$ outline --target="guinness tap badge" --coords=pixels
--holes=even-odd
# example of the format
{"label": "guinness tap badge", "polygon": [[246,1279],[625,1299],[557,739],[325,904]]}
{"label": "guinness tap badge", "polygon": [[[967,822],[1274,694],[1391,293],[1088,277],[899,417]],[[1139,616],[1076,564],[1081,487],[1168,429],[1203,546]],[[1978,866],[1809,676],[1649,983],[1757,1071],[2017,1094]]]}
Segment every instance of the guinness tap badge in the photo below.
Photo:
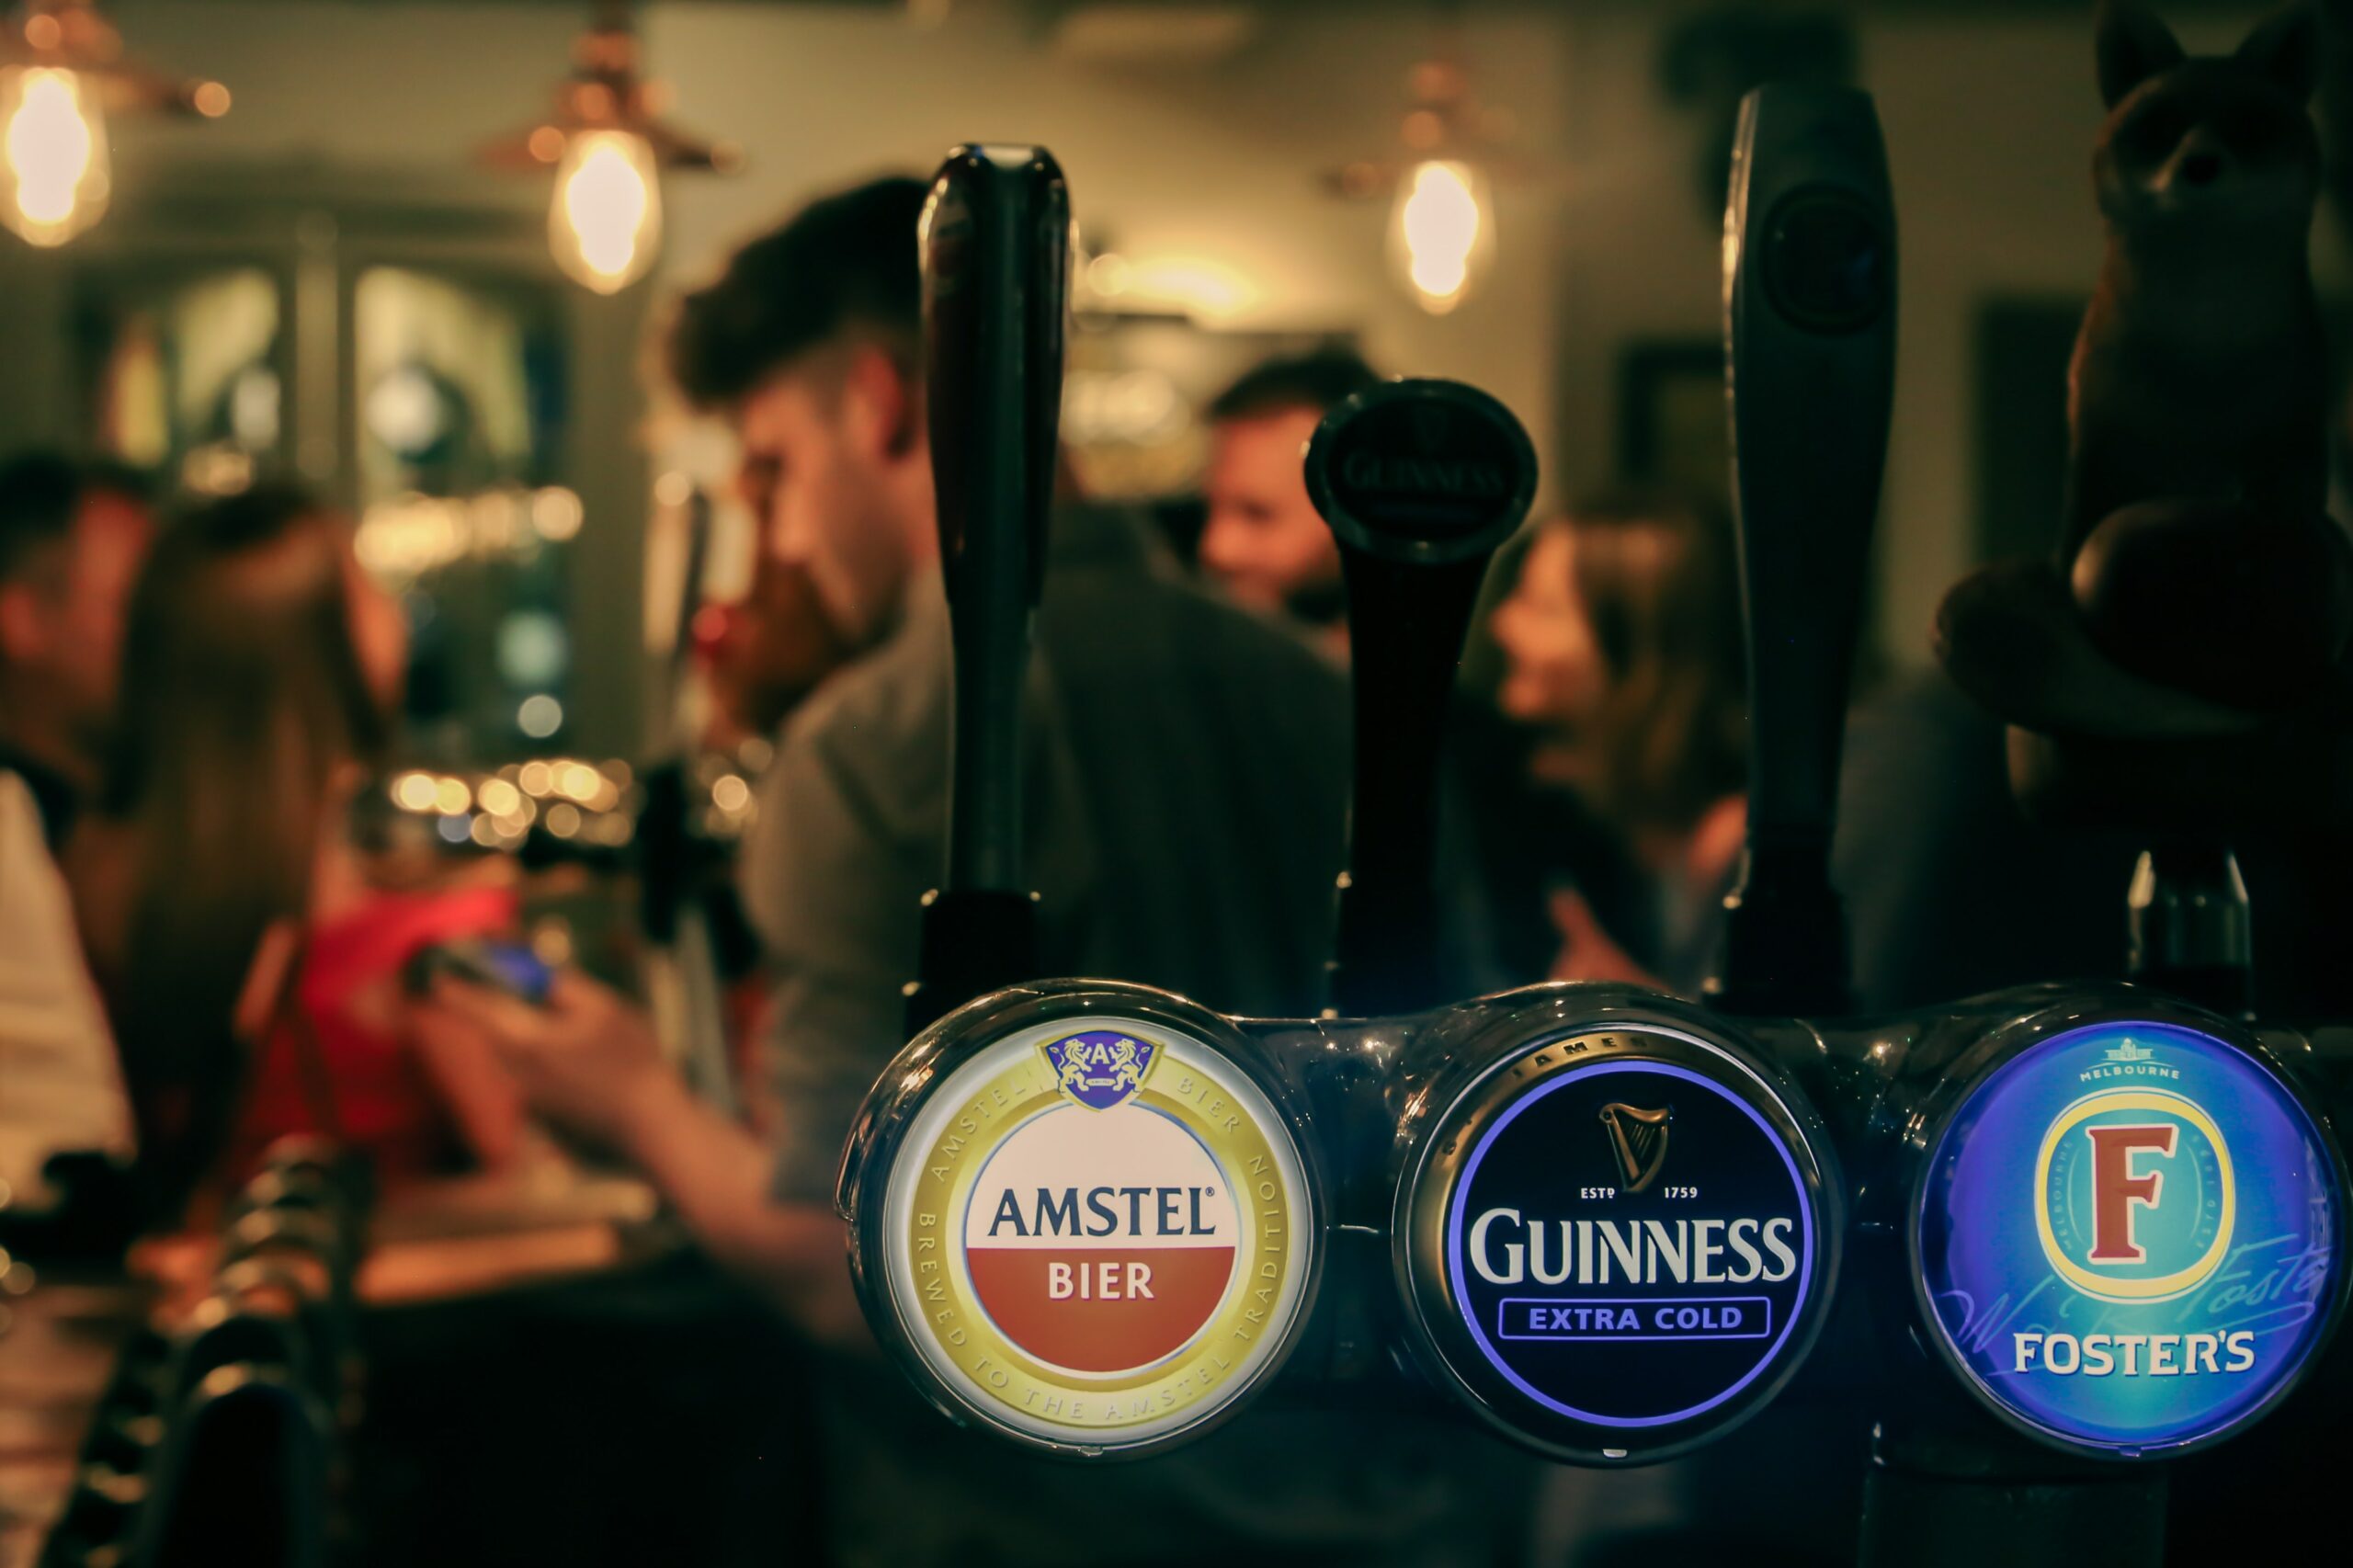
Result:
{"label": "guinness tap badge", "polygon": [[2342,1296],[2343,1183],[2330,1141],[2288,1085],[2255,1052],[2198,1028],[2154,1020],[2120,1020],[2081,1027],[2025,1044],[1963,1093],[1930,1146],[1914,1218],[1915,1285],[1939,1350],[1982,1400],[2010,1423],[2061,1447],[2125,1458],[2168,1455],[2220,1439],[2260,1415],[2290,1390],[2322,1342]]}
{"label": "guinness tap badge", "polygon": [[1384,559],[1428,565],[1465,561],[1489,553],[1520,524],[1533,497],[1537,472],[1532,445],[1516,416],[1490,395],[1457,381],[1422,379],[1389,381],[1355,395],[1326,415],[1308,446],[1304,471],[1312,500],[1343,542]]}
{"label": "guinness tap badge", "polygon": [[1524,1444],[1555,1458],[1588,1462],[1658,1460],[1722,1433],[1770,1398],[1800,1363],[1824,1319],[1836,1253],[1836,1185],[1826,1172],[1826,1142],[1810,1111],[1742,1049],[1705,1035],[1665,999],[1645,999],[1643,1016],[1615,1016],[1579,993],[1541,993],[1538,1022],[1495,1032],[1504,1044],[1416,1136],[1420,1153],[1399,1193],[1399,1269],[1421,1344],[1468,1405]]}
{"label": "guinness tap badge", "polygon": [[881,1293],[924,1381],[957,1412],[1035,1444],[1082,1454],[1132,1451],[1201,1427],[1279,1361],[1306,1302],[1314,1260],[1314,1219],[1303,1167],[1289,1128],[1264,1089],[1227,1054],[1172,1021],[1055,1009],[1063,1016],[1026,1023],[971,1051],[928,1086],[889,1161],[878,1240]]}

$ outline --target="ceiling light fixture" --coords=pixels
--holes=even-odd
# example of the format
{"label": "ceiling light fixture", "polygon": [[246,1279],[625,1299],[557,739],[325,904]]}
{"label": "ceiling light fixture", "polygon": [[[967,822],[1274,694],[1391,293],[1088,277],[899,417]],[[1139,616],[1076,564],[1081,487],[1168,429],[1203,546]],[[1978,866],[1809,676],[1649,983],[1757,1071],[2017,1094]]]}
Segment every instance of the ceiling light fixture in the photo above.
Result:
{"label": "ceiling light fixture", "polygon": [[1324,176],[1336,194],[1353,199],[1390,198],[1387,255],[1392,274],[1423,309],[1433,314],[1449,314],[1471,296],[1493,267],[1498,241],[1492,178],[1507,162],[1498,146],[1510,127],[1506,114],[1483,108],[1472,99],[1466,73],[1450,48],[1413,66],[1408,82],[1413,103],[1400,128],[1401,153],[1388,158],[1355,161]]}
{"label": "ceiling light fixture", "polygon": [[554,186],[549,218],[551,250],[564,273],[597,293],[614,294],[646,275],[658,257],[663,219],[660,172],[676,168],[733,172],[742,163],[733,144],[698,140],[660,120],[665,93],[639,75],[637,41],[626,3],[600,4],[594,25],[574,44],[574,74],[559,90],[552,119],[483,148],[483,158],[494,165],[531,170],[553,167]]}
{"label": "ceiling light fixture", "polygon": [[88,0],[28,0],[0,28],[0,222],[34,246],[57,247],[91,228],[107,211],[112,186],[107,122],[109,112],[155,110],[205,119],[219,118],[230,108],[230,94],[219,82],[175,78],[125,60],[119,33]]}

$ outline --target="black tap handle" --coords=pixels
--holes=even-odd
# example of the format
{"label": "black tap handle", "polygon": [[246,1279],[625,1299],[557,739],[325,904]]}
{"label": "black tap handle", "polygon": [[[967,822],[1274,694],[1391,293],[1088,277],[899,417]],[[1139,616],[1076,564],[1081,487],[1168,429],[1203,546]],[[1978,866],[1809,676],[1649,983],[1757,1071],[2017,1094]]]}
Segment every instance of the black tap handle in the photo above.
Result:
{"label": "black tap handle", "polygon": [[942,561],[952,628],[955,702],[947,861],[942,887],[926,900],[919,978],[909,993],[910,1028],[917,1028],[974,995],[1031,976],[1036,965],[1033,902],[1024,881],[1021,699],[1035,609],[1041,593],[1048,520],[1054,485],[1068,293],[1070,216],[1067,187],[1057,164],[1043,148],[973,144],[955,149],[937,174],[921,225],[927,412]]}
{"label": "black tap handle", "polygon": [[1728,933],[1719,994],[1723,1006],[1751,1013],[1842,1012],[1848,1005],[1845,921],[1828,870],[1848,688],[1860,626],[1870,539],[1879,497],[1893,393],[1896,314],[1894,216],[1881,132],[1870,96],[1851,89],[1778,85],[1754,90],[1742,104],[1726,224],[1725,290],[1728,408],[1748,650],[1752,748],[1746,854],[1739,890],[1727,900]]}
{"label": "black tap handle", "polygon": [[1316,429],[1304,459],[1310,494],[1339,541],[1348,599],[1354,705],[1354,767],[1347,866],[1340,880],[1331,1002],[1339,1014],[1356,1016],[1413,1010],[1437,1004],[1436,818],[1439,759],[1446,713],[1469,620],[1491,555],[1525,518],[1538,482],[1536,458],[1525,429],[1503,404],[1474,388],[1446,381],[1407,379],[1367,390],[1333,410]]}

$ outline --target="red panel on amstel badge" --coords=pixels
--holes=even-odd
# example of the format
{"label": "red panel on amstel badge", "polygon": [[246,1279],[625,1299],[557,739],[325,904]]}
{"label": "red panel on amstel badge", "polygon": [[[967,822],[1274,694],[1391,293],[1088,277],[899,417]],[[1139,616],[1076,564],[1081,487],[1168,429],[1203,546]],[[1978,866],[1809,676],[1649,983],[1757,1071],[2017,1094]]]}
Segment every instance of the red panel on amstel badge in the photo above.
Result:
{"label": "red panel on amstel badge", "polygon": [[1189,1131],[1175,1119],[1131,1100],[1103,1110],[1069,1101],[1029,1120],[1001,1145],[980,1176],[964,1213],[965,1263],[976,1299],[1001,1334],[1040,1362],[1072,1371],[1101,1374],[1143,1369],[1180,1351],[1214,1315],[1233,1283],[1240,1232],[1236,1206],[1215,1161]]}
{"label": "red panel on amstel badge", "polygon": [[976,1294],[992,1319],[1011,1341],[1042,1359],[1074,1371],[1107,1373],[1151,1364],[1178,1351],[1213,1313],[1233,1276],[1233,1248],[1162,1247],[1124,1249],[1109,1259],[1093,1251],[1056,1253],[1008,1247],[973,1250],[967,1256]]}

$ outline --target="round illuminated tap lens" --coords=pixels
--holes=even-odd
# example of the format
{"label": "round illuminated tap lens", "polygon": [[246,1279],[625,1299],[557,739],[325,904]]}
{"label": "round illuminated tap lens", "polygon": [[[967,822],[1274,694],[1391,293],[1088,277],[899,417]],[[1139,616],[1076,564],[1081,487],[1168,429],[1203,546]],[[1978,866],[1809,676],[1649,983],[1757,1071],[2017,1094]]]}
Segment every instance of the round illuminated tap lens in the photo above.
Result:
{"label": "round illuminated tap lens", "polygon": [[1816,1122],[1743,1053],[1664,1021],[1618,1019],[1546,1030],[1502,1058],[1435,1119],[1400,1198],[1401,1281],[1429,1347],[1471,1407],[1522,1443],[1557,1458],[1588,1462],[1660,1459],[1722,1433],[1766,1403],[1795,1370],[1824,1320],[1836,1258],[1836,1187]]}
{"label": "round illuminated tap lens", "polygon": [[968,1057],[929,1090],[888,1164],[880,1252],[885,1295],[901,1337],[946,1401],[1006,1435],[1065,1451],[1108,1454],[1163,1444],[1213,1421],[1279,1364],[1305,1310],[1315,1263],[1316,1215],[1303,1165],[1288,1124],[1260,1085],[1225,1055],[1189,1031],[1150,1018],[1086,1014],[1024,1026]]}
{"label": "round illuminated tap lens", "polygon": [[2255,1053],[2194,1027],[2148,1020],[2113,1020],[2074,1028],[2028,1046],[1965,1094],[1934,1141],[1918,1190],[1912,1239],[1915,1290],[1939,1350],[1983,1402],[2018,1426],[2061,1447],[2128,1458],[2168,1455],[2227,1437],[2285,1397],[2324,1342],[2344,1291],[2342,1172],[2325,1132],[2288,1084]]}

